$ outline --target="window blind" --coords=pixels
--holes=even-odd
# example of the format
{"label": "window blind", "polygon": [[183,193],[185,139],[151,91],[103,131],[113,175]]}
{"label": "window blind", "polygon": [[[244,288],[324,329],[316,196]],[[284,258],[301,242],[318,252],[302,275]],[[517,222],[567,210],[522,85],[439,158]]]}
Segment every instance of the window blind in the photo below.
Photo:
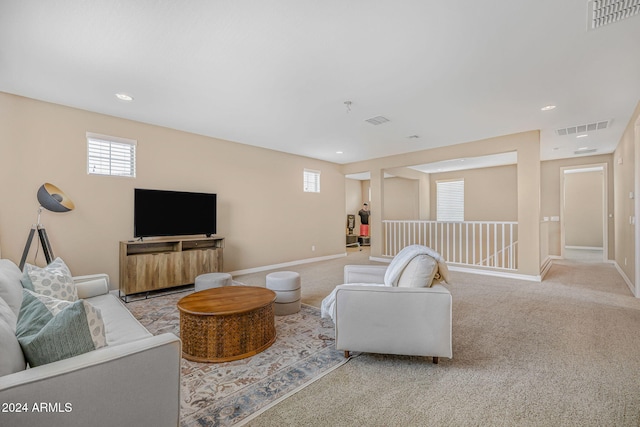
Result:
{"label": "window blind", "polygon": [[311,170],[307,169],[304,169],[303,180],[303,186],[305,192],[313,192],[320,193],[320,171]]}
{"label": "window blind", "polygon": [[102,136],[87,133],[87,172],[91,174],[130,177],[136,177],[136,141],[113,137]]}
{"label": "window blind", "polygon": [[436,182],[437,204],[437,221],[464,221],[464,179],[456,180],[438,181]]}

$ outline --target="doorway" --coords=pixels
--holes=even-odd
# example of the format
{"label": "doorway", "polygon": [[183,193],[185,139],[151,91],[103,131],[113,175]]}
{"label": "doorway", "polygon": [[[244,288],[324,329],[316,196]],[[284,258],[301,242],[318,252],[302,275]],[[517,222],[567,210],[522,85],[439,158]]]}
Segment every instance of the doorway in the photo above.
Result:
{"label": "doorway", "polygon": [[607,202],[607,164],[602,164],[562,168],[561,174],[561,249],[563,258],[583,262],[605,262],[608,258],[608,232],[607,221],[608,215]]}

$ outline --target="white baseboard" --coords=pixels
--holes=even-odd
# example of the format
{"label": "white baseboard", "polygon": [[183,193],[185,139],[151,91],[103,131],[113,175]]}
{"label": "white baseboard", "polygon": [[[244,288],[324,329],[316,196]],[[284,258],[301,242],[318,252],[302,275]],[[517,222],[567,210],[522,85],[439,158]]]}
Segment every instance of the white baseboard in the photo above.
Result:
{"label": "white baseboard", "polygon": [[545,276],[553,264],[553,260],[552,256],[547,256],[545,260],[543,262],[540,268],[541,272],[540,274],[541,280],[544,279]]}
{"label": "white baseboard", "polygon": [[634,284],[632,282],[621,268],[618,263],[614,260],[612,262],[623,279],[629,288],[631,292],[635,297],[640,298],[640,295],[636,295],[635,288]]}
{"label": "white baseboard", "polygon": [[240,270],[229,272],[232,276],[250,274],[264,271],[277,269],[289,267],[291,266],[328,260],[339,258],[347,256],[346,252],[342,254],[331,255],[320,257],[311,258],[299,260],[283,263],[258,267],[249,269]]}
{"label": "white baseboard", "polygon": [[529,275],[499,271],[489,270],[484,270],[465,267],[448,265],[448,269],[451,271],[456,271],[474,274],[491,276],[508,278],[513,279],[529,281],[538,282],[542,281],[542,275]]}
{"label": "white baseboard", "polygon": [[599,247],[581,246],[565,246],[566,249],[583,250],[595,250],[602,251],[603,249],[603,247]]}

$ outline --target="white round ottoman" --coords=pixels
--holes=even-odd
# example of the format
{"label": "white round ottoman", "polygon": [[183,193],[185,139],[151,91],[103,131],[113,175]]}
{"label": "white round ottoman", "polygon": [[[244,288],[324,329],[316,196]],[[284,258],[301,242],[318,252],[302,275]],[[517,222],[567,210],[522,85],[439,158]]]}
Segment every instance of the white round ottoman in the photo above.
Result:
{"label": "white round ottoman", "polygon": [[215,288],[225,286],[232,286],[232,276],[227,273],[208,273],[197,276],[194,283],[195,291],[200,291],[212,288]]}
{"label": "white round ottoman", "polygon": [[276,298],[274,306],[274,311],[275,315],[286,315],[296,313],[300,311],[301,301],[301,283],[299,274],[296,272],[284,271],[269,273],[266,277],[266,287],[276,293]]}

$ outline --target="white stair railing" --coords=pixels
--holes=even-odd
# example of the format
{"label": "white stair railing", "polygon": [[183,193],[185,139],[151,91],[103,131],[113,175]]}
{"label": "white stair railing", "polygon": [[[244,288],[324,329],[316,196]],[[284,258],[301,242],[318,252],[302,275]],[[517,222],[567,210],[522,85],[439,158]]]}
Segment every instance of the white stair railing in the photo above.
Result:
{"label": "white stair railing", "polygon": [[408,245],[417,244],[425,245],[439,252],[449,263],[473,266],[480,266],[511,270],[517,270],[517,222],[482,221],[449,222],[433,221],[405,220],[383,220],[384,235],[383,256],[394,256],[403,248]]}

